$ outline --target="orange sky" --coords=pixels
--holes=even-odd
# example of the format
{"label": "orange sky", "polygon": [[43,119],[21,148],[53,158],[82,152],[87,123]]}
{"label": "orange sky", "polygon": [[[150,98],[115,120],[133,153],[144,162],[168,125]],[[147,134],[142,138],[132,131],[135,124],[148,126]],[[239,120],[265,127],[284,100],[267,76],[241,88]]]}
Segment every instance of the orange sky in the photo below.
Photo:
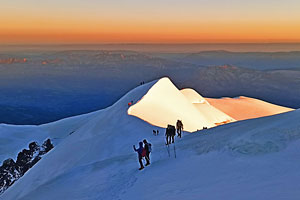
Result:
{"label": "orange sky", "polygon": [[280,1],[262,0],[243,1],[231,0],[188,0],[184,1],[172,0],[145,2],[134,0],[125,0],[121,2],[86,0],[87,1],[72,0],[51,1],[47,0],[39,2],[32,0],[23,1],[17,0],[16,1],[3,3],[0,9],[0,43],[4,44],[49,43],[136,43],[172,43],[207,42],[300,42],[300,2],[293,0]]}

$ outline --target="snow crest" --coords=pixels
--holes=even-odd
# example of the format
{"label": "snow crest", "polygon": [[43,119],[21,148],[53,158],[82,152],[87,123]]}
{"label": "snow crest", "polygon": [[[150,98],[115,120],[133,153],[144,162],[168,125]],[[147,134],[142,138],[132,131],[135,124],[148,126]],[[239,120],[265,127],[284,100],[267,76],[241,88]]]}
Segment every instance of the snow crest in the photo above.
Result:
{"label": "snow crest", "polygon": [[[279,199],[283,197],[294,199],[300,195],[298,184],[300,175],[299,168],[299,148],[293,144],[299,144],[300,134],[300,110],[293,111],[278,115],[256,119],[236,122],[192,133],[184,133],[181,139],[176,138],[175,143],[166,148],[163,128],[154,126],[134,116],[128,115],[128,102],[134,101],[135,106],[152,99],[157,107],[154,109],[159,109],[162,102],[170,102],[153,95],[170,89],[172,93],[169,97],[178,97],[182,106],[179,110],[189,109],[191,115],[201,117],[197,109],[181,92],[174,88],[168,79],[162,79],[138,87],[131,91],[112,106],[100,111],[76,118],[71,118],[43,126],[43,130],[47,130],[57,137],[61,138],[59,143],[32,168],[0,197],[1,200],[44,200],[63,199],[68,200],[125,199],[235,199]],[[151,165],[146,167],[142,172],[138,170],[137,156],[131,147],[146,138],[152,144]],[[152,133],[153,129],[159,130],[160,134],[156,137]],[[166,154],[169,147],[170,157]],[[177,159],[173,158],[176,151]],[[161,85],[163,88],[155,87]]]}

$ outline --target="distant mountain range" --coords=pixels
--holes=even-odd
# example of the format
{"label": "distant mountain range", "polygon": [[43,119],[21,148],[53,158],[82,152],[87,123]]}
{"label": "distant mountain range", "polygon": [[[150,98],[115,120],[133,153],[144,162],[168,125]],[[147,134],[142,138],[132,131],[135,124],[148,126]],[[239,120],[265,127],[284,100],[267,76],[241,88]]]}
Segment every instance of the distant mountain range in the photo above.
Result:
{"label": "distant mountain range", "polygon": [[278,69],[285,70],[289,69],[300,70],[300,51],[282,52],[234,52],[219,50],[221,51],[204,51],[196,53],[159,53],[161,54],[154,53],[153,55],[161,57],[178,61],[190,63],[198,65],[205,65],[209,66],[216,65],[226,65],[226,64],[253,69],[260,70],[271,70]]}
{"label": "distant mountain range", "polygon": [[[0,64],[0,123],[19,124],[40,124],[104,108],[112,104],[124,94],[141,83],[151,81],[166,76],[170,77],[180,89],[190,87],[207,97],[219,97],[226,96],[233,97],[242,95],[261,99],[273,103],[294,108],[300,108],[300,98],[298,94],[300,90],[300,70],[296,68],[298,52],[282,53],[236,53],[220,51],[199,53],[202,57],[207,54],[206,64],[212,67],[209,67],[190,62],[191,58],[198,57],[199,54],[148,54],[131,51],[81,51],[42,52],[36,53],[28,52],[0,55],[0,60],[6,60]],[[258,68],[263,57],[268,58],[266,62],[275,62],[271,55],[277,55],[282,60],[290,58],[290,62],[285,62],[288,69],[280,70],[275,70],[279,65],[274,65],[274,70],[255,70],[250,68]],[[222,63],[216,56],[214,61],[214,55],[223,55],[224,59],[228,55],[241,55],[240,60],[247,55],[251,55],[246,61],[256,57],[253,61],[254,65],[246,69],[244,65],[234,65],[237,63],[229,60],[234,60],[235,56],[228,56],[228,65],[215,66],[216,62]]]}

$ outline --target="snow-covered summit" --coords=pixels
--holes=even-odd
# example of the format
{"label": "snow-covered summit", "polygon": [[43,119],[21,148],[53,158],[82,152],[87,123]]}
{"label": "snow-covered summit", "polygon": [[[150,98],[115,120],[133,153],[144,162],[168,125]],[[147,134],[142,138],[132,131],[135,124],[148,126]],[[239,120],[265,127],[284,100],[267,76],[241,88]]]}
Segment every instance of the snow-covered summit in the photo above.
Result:
{"label": "snow-covered summit", "polygon": [[[0,197],[1,200],[47,200],[60,199],[69,200],[124,199],[243,199],[297,199],[300,194],[298,187],[300,180],[299,164],[300,114],[299,110],[268,117],[236,122],[193,133],[185,133],[182,139],[176,139],[175,143],[166,148],[164,138],[164,129],[152,125],[139,118],[128,114],[128,102],[134,101],[136,107],[145,100],[145,104],[154,97],[153,101],[157,104],[157,111],[164,99],[160,100],[155,94],[172,90],[169,98],[178,98],[183,107],[179,109],[184,112],[186,107],[192,114],[200,111],[181,92],[174,88],[168,79],[164,78],[138,87],[131,91],[112,106],[100,111],[85,115],[31,128],[54,134],[59,139],[54,149],[47,154],[32,168]],[[142,171],[137,171],[138,165],[136,155],[131,146],[146,138],[153,146],[151,164]],[[153,128],[161,133],[156,137],[152,133]],[[166,112],[171,112],[167,110],[159,110]],[[170,102],[176,103],[175,99]],[[175,160],[175,151],[177,156]]]}
{"label": "snow-covered summit", "polygon": [[[224,113],[214,108],[208,103],[198,94],[194,91],[189,90],[179,91],[173,83],[166,77],[161,79],[154,85],[150,89],[144,97],[138,102],[134,105],[129,108],[128,113],[138,117],[154,125],[162,127],[167,127],[168,124],[175,124],[178,119],[182,120],[184,125],[184,129],[191,132],[203,129],[203,127],[213,127],[219,124],[235,121],[235,120]],[[205,104],[197,102],[202,101],[206,102]]]}

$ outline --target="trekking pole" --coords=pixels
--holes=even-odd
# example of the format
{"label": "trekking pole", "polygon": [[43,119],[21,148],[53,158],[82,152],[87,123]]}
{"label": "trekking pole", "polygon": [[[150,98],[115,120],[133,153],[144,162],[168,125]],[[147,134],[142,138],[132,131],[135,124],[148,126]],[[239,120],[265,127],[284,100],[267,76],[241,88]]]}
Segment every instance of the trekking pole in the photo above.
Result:
{"label": "trekking pole", "polygon": [[169,144],[167,144],[166,147],[168,154],[169,158],[170,157]]}
{"label": "trekking pole", "polygon": [[176,160],[176,152],[175,139],[174,141],[174,154]]}

